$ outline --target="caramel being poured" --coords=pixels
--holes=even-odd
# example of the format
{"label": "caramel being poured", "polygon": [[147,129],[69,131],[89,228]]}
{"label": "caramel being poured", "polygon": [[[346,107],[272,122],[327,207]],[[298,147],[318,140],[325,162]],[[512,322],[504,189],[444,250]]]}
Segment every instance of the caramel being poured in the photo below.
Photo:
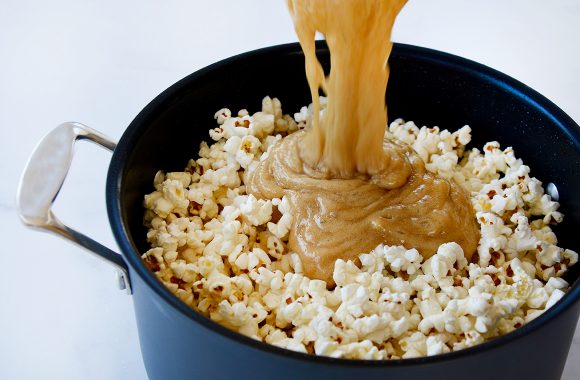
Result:
{"label": "caramel being poured", "polygon": [[[352,260],[382,243],[417,249],[425,259],[433,255],[441,244],[454,241],[461,246],[469,259],[477,247],[480,232],[467,194],[455,182],[446,180],[426,171],[424,162],[410,147],[384,138],[387,121],[385,93],[389,73],[387,63],[392,46],[390,35],[396,16],[407,0],[288,0],[288,5],[306,59],[306,72],[313,103],[313,117],[307,129],[288,136],[271,149],[269,155],[248,175],[247,192],[264,199],[287,197],[294,211],[294,220],[287,247],[301,256],[304,272],[307,276],[324,280],[331,284],[336,259]],[[324,34],[330,51],[331,70],[327,79],[316,57],[314,39],[317,31]],[[321,87],[327,93],[327,105],[321,116],[318,92]]]}

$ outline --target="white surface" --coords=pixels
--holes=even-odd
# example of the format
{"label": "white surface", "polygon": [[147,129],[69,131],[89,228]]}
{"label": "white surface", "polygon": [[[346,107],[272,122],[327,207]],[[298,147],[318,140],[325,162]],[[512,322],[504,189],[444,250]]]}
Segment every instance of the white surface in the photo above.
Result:
{"label": "white surface", "polygon": [[[107,0],[3,0],[0,9],[0,166],[4,178],[0,188],[0,229],[3,243],[0,249],[0,379],[141,379],[146,377],[140,354],[131,297],[116,289],[113,270],[84,251],[56,237],[26,229],[17,220],[14,200],[17,182],[27,158],[38,141],[51,129],[63,121],[79,121],[118,139],[134,116],[156,95],[182,77],[217,60],[248,50],[296,40],[283,1]],[[491,66],[526,83],[556,103],[576,121],[580,121],[580,3],[576,0],[470,0],[411,0],[399,18],[394,35],[394,40],[451,52]],[[78,147],[73,167],[55,208],[62,220],[115,249],[104,206],[104,181],[110,154],[92,145],[84,144]],[[577,332],[563,379],[580,379],[580,336]]]}

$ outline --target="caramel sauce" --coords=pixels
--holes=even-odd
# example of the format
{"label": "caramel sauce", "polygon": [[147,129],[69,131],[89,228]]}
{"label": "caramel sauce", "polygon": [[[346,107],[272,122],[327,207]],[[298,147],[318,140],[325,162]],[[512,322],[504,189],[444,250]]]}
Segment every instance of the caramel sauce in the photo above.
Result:
{"label": "caramel sauce", "polygon": [[[407,0],[288,0],[288,5],[305,57],[306,73],[311,92],[314,114],[308,129],[290,135],[273,147],[269,154],[248,177],[247,191],[257,197],[269,199],[287,196],[293,208],[294,220],[287,247],[301,256],[305,275],[331,283],[334,264],[337,259],[354,260],[362,253],[372,250],[379,244],[398,245],[417,249],[425,259],[433,255],[442,243],[454,241],[461,245],[467,258],[476,250],[479,238],[479,229],[468,197],[460,186],[425,170],[425,163],[410,147],[384,138],[387,121],[385,93],[389,72],[387,63],[392,47],[390,37],[395,18]],[[327,78],[316,56],[314,40],[317,31],[324,34],[330,51],[331,71]],[[327,108],[320,114],[319,88],[327,93]]]}

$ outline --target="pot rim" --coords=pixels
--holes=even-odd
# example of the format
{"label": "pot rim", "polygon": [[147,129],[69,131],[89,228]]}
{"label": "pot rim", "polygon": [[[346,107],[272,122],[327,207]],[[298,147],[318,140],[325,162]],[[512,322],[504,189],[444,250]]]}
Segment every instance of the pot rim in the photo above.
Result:
{"label": "pot rim", "polygon": [[[539,329],[573,306],[580,298],[580,279],[576,280],[569,291],[554,305],[538,317],[512,332],[475,346],[452,352],[430,356],[404,359],[370,360],[333,358],[302,353],[282,348],[259,341],[233,331],[203,316],[185,304],[169,291],[144,264],[136,247],[129,237],[129,232],[122,220],[123,213],[120,194],[125,164],[131,152],[128,142],[136,138],[142,125],[154,111],[169,104],[177,94],[199,78],[214,70],[236,64],[263,54],[287,55],[303,55],[299,43],[289,43],[254,50],[227,58],[205,67],[183,78],[158,95],[135,117],[121,137],[113,154],[108,172],[106,184],[106,200],[109,219],[115,239],[131,269],[170,307],[174,308],[184,316],[207,329],[252,348],[267,353],[318,364],[324,364],[357,367],[401,367],[433,364],[453,360],[487,351],[521,338]],[[492,68],[458,56],[427,48],[398,43],[394,43],[392,56],[412,57],[425,61],[431,61],[469,75],[481,77],[520,98],[539,110],[552,120],[571,141],[576,149],[580,151],[580,127],[556,105],[539,93],[522,83]],[[317,50],[326,50],[324,41],[317,41]]]}

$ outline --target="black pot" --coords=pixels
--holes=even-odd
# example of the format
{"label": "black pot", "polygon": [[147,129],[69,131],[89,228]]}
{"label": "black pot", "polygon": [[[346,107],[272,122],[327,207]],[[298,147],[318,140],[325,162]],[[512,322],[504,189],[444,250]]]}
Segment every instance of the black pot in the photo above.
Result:
{"label": "black pot", "polygon": [[[106,190],[107,206],[111,226],[122,253],[122,258],[87,238],[47,218],[43,227],[61,233],[112,261],[125,273],[126,285],[132,288],[141,347],[147,373],[151,379],[223,378],[332,379],[422,379],[426,378],[465,379],[559,379],[563,370],[580,311],[579,265],[568,272],[565,278],[575,285],[561,300],[541,316],[516,331],[486,343],[460,351],[431,357],[385,361],[346,360],[312,356],[286,350],[253,340],[224,328],[195,312],[170,293],[143,264],[139,255],[148,249],[143,224],[143,196],[153,191],[152,183],[156,170],[181,171],[189,159],[196,156],[200,141],[209,139],[208,130],[215,126],[214,112],[221,108],[259,110],[263,96],[279,97],[286,113],[296,112],[311,101],[304,73],[304,57],[298,44],[289,44],[254,51],[227,59],[190,75],[163,92],[144,109],[129,126],[114,150],[108,174]],[[395,44],[390,60],[391,73],[387,94],[389,117],[413,120],[419,125],[437,126],[454,130],[468,123],[473,129],[471,146],[481,147],[484,142],[496,140],[504,147],[513,146],[518,157],[531,167],[533,176],[556,185],[565,221],[555,229],[562,246],[579,251],[580,245],[575,233],[580,221],[580,128],[555,105],[528,87],[492,69],[458,57],[419,47]],[[324,44],[319,43],[317,53],[324,66],[329,67],[329,54]],[[74,137],[98,140],[98,132],[86,129],[88,134],[78,134]],[[33,224],[32,217],[21,210],[25,222]],[[26,200],[20,197],[21,209]]]}

